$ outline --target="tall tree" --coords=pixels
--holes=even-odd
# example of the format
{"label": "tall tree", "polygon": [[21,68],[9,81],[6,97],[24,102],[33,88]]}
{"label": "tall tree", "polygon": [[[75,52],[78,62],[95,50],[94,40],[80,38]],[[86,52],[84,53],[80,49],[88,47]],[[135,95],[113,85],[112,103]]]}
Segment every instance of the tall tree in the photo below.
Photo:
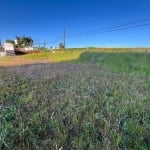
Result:
{"label": "tall tree", "polygon": [[17,43],[16,43],[18,47],[22,48],[26,47],[30,47],[31,46],[32,48],[33,44],[33,39],[30,37],[23,36],[21,37],[16,36],[16,39]]}

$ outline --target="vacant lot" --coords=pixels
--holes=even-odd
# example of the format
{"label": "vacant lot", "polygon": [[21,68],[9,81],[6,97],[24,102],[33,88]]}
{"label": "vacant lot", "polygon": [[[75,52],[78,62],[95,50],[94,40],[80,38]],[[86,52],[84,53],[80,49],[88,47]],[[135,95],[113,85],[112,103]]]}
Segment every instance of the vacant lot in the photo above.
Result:
{"label": "vacant lot", "polygon": [[[118,149],[149,149],[150,145],[150,70],[150,55],[147,51],[135,53],[125,49],[123,53],[116,50],[111,53],[104,53],[103,50],[72,50],[65,52],[61,52],[51,53],[47,52],[40,54],[32,54],[24,56],[19,56],[19,59],[32,60],[35,62],[42,62],[39,64],[25,65],[19,66],[3,65],[14,58],[1,58],[0,77],[0,149],[36,149],[34,150],[45,149],[81,150]],[[41,63],[45,60],[45,64]]]}

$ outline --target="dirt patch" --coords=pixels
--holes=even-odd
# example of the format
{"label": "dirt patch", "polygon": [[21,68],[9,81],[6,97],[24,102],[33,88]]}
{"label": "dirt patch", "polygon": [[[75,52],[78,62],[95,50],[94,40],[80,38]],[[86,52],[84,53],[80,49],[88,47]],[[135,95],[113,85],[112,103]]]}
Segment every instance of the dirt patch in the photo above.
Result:
{"label": "dirt patch", "polygon": [[0,61],[0,66],[19,66],[28,64],[32,64],[45,63],[52,63],[52,60],[47,59],[43,59],[42,61],[42,59],[40,60],[26,59],[20,58],[22,57],[15,56],[13,57],[12,57],[8,59],[6,60],[8,61]]}

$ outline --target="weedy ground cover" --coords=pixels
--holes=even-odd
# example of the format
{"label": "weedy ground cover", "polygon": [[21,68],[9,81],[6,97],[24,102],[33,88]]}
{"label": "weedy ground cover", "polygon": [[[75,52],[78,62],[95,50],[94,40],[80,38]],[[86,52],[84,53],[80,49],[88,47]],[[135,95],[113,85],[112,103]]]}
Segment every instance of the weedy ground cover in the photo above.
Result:
{"label": "weedy ground cover", "polygon": [[[56,62],[63,61],[59,63],[54,63],[27,65],[12,67],[1,67],[0,70],[0,149],[44,149],[83,150],[87,149],[91,150],[108,149],[149,149],[150,145],[150,73],[150,53],[102,53],[73,50],[68,52],[59,52],[63,54],[58,56],[57,54],[52,57],[46,52],[43,57],[53,58]],[[28,55],[22,57],[31,57],[34,59],[37,55]]]}

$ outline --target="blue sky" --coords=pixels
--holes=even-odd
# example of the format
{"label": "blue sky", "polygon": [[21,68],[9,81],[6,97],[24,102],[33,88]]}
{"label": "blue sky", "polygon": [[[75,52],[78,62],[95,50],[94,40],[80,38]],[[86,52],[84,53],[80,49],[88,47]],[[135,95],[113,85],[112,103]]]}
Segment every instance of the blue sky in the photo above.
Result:
{"label": "blue sky", "polygon": [[[3,42],[7,39],[15,39],[16,36],[21,36],[23,35],[32,37],[36,42],[44,43],[44,39],[48,47],[51,46],[57,46],[61,42],[63,42],[63,37],[64,27],[66,30],[66,35],[88,32],[98,29],[103,29],[110,26],[114,26],[128,23],[132,22],[136,20],[142,20],[146,18],[150,18],[150,0],[71,0],[8,0],[0,0],[0,36]],[[87,46],[108,47],[150,47],[150,24],[149,26],[145,26],[128,30],[125,30],[94,35],[77,37],[71,38],[67,37],[66,43],[67,47],[83,47]]]}

